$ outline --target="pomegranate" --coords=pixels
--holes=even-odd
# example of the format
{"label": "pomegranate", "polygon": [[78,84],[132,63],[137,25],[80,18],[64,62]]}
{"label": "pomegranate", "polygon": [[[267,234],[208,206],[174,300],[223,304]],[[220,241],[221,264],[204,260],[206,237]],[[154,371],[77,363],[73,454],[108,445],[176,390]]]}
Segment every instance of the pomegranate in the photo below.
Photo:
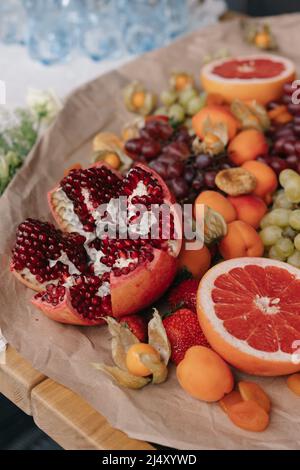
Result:
{"label": "pomegranate", "polygon": [[[170,227],[163,226],[161,217],[155,219],[149,214],[152,204],[165,204],[170,206],[173,201],[170,191],[157,173],[141,164],[137,164],[123,177],[105,164],[101,163],[87,169],[73,169],[47,197],[54,217],[62,230],[57,230],[52,224],[29,219],[19,226],[11,266],[14,273],[24,284],[40,292],[32,299],[33,304],[54,320],[64,323],[83,325],[94,325],[103,323],[103,317],[108,316],[120,317],[138,312],[158,299],[170,285],[176,273],[177,263],[176,259],[181,247],[181,241],[176,235],[180,229],[176,222],[176,215],[171,210]],[[136,215],[132,210],[135,204],[142,204],[146,209],[147,223],[142,225],[143,231],[141,237],[122,238],[119,227],[115,238],[109,238],[107,234],[100,231],[100,227],[113,221],[115,216],[115,201],[122,196],[126,196],[128,228],[135,234]],[[159,238],[151,238],[151,230],[156,223],[158,228]],[[100,209],[101,204],[106,204],[106,209],[103,214]]]}
{"label": "pomegranate", "polygon": [[11,269],[16,276],[26,285],[32,289],[37,291],[41,291],[49,284],[57,284],[63,275],[81,274],[87,269],[88,257],[85,249],[83,245],[85,238],[77,233],[64,234],[55,228],[52,224],[32,219],[28,219],[18,226],[15,246],[13,252],[11,265]]}

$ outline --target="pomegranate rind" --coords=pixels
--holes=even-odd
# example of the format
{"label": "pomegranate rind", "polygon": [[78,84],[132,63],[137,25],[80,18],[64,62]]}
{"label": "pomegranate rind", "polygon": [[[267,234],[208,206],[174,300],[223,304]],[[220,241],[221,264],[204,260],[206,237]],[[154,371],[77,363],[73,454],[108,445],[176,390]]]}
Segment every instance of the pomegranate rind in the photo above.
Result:
{"label": "pomegranate rind", "polygon": [[211,62],[203,67],[201,71],[201,82],[204,89],[207,93],[216,93],[222,96],[225,101],[231,102],[235,99],[239,99],[245,101],[255,100],[263,105],[280,98],[282,94],[282,88],[285,83],[293,81],[295,77],[295,67],[292,61],[286,58],[272,54],[261,54],[257,55],[235,57],[236,60],[266,59],[283,64],[285,69],[281,74],[271,78],[254,78],[250,79],[230,78],[224,78],[212,72],[216,67],[234,59],[232,58],[221,59]]}
{"label": "pomegranate rind", "polygon": [[36,291],[37,292],[41,292],[43,291],[45,287],[42,285],[36,282],[34,283],[27,279],[26,276],[21,273],[17,271],[13,268],[13,263],[10,264],[10,269],[11,271],[18,280],[19,281],[24,285],[32,290]]}
{"label": "pomegranate rind", "polygon": [[293,354],[285,353],[281,351],[271,352],[266,352],[255,349],[249,345],[244,341],[233,336],[224,328],[223,323],[215,314],[214,305],[211,297],[211,293],[214,286],[214,282],[221,274],[225,274],[233,268],[238,267],[242,268],[247,265],[257,265],[263,267],[269,266],[278,267],[286,270],[294,276],[297,280],[300,279],[300,270],[283,262],[264,258],[236,258],[218,264],[212,268],[205,274],[200,283],[197,294],[197,312],[200,325],[208,341],[214,350],[218,353],[229,363],[242,371],[252,375],[267,376],[276,376],[290,374],[300,371],[300,364],[293,363]]}
{"label": "pomegranate rind", "polygon": [[153,249],[154,258],[152,262],[145,265],[140,265],[132,272],[117,278],[113,273],[111,276],[111,297],[113,316],[117,318],[130,314],[133,314],[150,305],[161,297],[171,284],[176,274],[177,268],[177,258],[172,257],[168,252],[161,250]]}
{"label": "pomegranate rind", "polygon": [[88,326],[101,325],[105,323],[105,321],[102,317],[96,320],[91,320],[82,316],[76,312],[71,303],[70,296],[68,289],[66,289],[66,293],[64,299],[55,307],[52,305],[35,297],[31,298],[31,303],[48,317],[52,320],[65,324],[69,324],[83,326]]}

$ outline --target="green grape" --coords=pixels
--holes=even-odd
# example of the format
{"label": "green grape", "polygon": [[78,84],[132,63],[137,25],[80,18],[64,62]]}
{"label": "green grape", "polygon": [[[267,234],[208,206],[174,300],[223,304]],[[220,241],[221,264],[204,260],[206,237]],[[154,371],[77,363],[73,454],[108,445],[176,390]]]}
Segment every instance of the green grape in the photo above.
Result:
{"label": "green grape", "polygon": [[275,245],[270,248],[268,255],[269,258],[282,261],[285,261],[286,258],[279,253]]}
{"label": "green grape", "polygon": [[160,107],[155,110],[154,115],[157,115],[168,116],[169,112],[169,110],[165,107]]}
{"label": "green grape", "polygon": [[272,225],[270,218],[270,213],[268,213],[261,219],[260,223],[260,227],[263,229],[267,227],[268,226]]}
{"label": "green grape", "polygon": [[298,177],[293,177],[293,179],[290,179],[288,183],[286,183],[285,189],[285,193],[286,197],[290,202],[295,203],[299,203],[300,201],[300,177],[298,174]]}
{"label": "green grape", "polygon": [[300,230],[300,209],[299,209],[292,211],[289,217],[289,223],[292,228],[298,231]]}
{"label": "green grape", "polygon": [[277,208],[292,209],[293,207],[293,203],[288,200],[285,194],[285,192],[282,188],[282,190],[279,190],[273,197],[273,209]]}
{"label": "green grape", "polygon": [[186,106],[186,112],[189,116],[193,116],[194,115],[204,107],[206,98],[204,99],[200,96],[196,96],[198,97],[191,98],[188,102]]}
{"label": "green grape", "polygon": [[293,266],[300,268],[300,251],[298,251],[296,250],[289,258],[288,256],[287,262]]}
{"label": "green grape", "polygon": [[268,213],[268,221],[270,222],[269,225],[277,225],[280,227],[285,227],[289,225],[289,218],[291,211],[287,209],[281,208],[277,208],[272,210]]}
{"label": "green grape", "polygon": [[185,126],[188,130],[192,130],[192,118],[188,117],[190,118],[186,118],[183,124],[185,125]]}
{"label": "green grape", "polygon": [[282,232],[282,236],[286,238],[288,238],[292,240],[294,240],[294,239],[296,235],[298,233],[289,226],[287,227],[285,227]]}
{"label": "green grape", "polygon": [[296,177],[300,176],[295,171],[290,169],[282,170],[279,176],[279,181],[281,185],[281,186],[285,188],[286,184],[292,179],[296,176]]}
{"label": "green grape", "polygon": [[186,108],[190,100],[198,96],[198,93],[196,89],[191,87],[188,87],[182,91],[179,95],[179,103],[185,108]]}
{"label": "green grape", "polygon": [[178,93],[177,95],[176,91],[170,90],[166,90],[162,92],[160,96],[160,99],[163,104],[164,105],[168,107],[175,103],[178,97]]}
{"label": "green grape", "polygon": [[294,243],[288,238],[284,238],[282,237],[277,240],[275,244],[276,252],[280,254],[279,255],[285,258],[285,259],[292,255],[294,252]]}
{"label": "green grape", "polygon": [[178,104],[174,104],[169,108],[168,115],[169,117],[177,123],[180,123],[184,121],[185,119],[185,112],[182,106]]}
{"label": "green grape", "polygon": [[300,232],[299,235],[298,233],[294,239],[294,245],[296,249],[297,251],[298,249],[300,253]]}
{"label": "green grape", "polygon": [[282,230],[280,227],[273,225],[264,228],[259,234],[264,245],[265,246],[270,246],[275,245],[275,244],[279,238],[280,239],[282,234]]}

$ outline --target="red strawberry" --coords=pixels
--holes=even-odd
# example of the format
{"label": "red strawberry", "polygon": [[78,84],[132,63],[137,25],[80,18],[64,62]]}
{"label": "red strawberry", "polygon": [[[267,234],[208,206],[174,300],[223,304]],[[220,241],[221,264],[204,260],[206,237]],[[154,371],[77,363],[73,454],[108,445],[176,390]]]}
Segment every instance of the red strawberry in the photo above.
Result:
{"label": "red strawberry", "polygon": [[199,281],[192,279],[188,279],[183,281],[178,285],[173,288],[170,293],[168,299],[170,305],[172,309],[177,309],[183,307],[191,310],[196,313],[196,300],[197,290],[199,285]]}
{"label": "red strawberry", "polygon": [[187,309],[180,309],[171,315],[166,317],[163,322],[172,350],[171,359],[177,366],[182,359],[183,359],[186,352],[192,346],[198,345],[210,347],[200,327],[197,316],[195,313]]}
{"label": "red strawberry", "polygon": [[121,318],[120,323],[125,325],[140,341],[141,342],[146,342],[147,340],[147,331],[148,323],[146,319],[142,316],[140,315],[129,315]]}

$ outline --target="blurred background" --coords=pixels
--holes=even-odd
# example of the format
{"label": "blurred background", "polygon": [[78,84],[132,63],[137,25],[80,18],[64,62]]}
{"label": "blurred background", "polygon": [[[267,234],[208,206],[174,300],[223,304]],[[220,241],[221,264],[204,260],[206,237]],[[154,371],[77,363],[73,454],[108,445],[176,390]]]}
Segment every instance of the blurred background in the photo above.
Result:
{"label": "blurred background", "polygon": [[[190,32],[225,19],[242,15],[257,16],[273,15],[300,11],[300,0],[111,0],[6,0],[0,2],[0,80],[6,81],[7,91],[7,102],[5,107],[12,109],[23,105],[28,88],[53,89],[61,98],[80,84],[116,67],[138,55],[167,44]],[[60,448],[36,427],[31,417],[25,415],[4,397],[0,395],[0,449],[31,449],[52,450]]]}

